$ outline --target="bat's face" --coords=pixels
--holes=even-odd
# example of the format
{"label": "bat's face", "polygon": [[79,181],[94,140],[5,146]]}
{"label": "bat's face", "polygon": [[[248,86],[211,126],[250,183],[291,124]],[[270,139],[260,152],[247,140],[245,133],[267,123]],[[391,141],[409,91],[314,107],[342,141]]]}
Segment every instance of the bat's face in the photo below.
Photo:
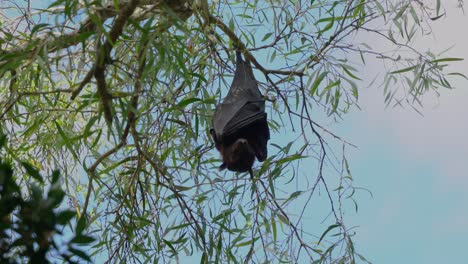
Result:
{"label": "bat's face", "polygon": [[233,171],[244,172],[248,171],[252,168],[255,158],[255,152],[246,139],[240,138],[230,145],[224,148],[223,159],[225,167],[229,170]]}
{"label": "bat's face", "polygon": [[245,152],[249,150],[249,144],[247,140],[243,138],[239,139],[237,139],[232,145],[232,150],[235,154],[240,155],[241,155]]}

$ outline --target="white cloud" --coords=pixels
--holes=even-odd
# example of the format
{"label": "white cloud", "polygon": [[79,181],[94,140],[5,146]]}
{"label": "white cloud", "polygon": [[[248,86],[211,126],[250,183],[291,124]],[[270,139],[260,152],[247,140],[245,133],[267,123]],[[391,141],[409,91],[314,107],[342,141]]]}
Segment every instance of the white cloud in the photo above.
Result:
{"label": "white cloud", "polygon": [[[356,115],[358,127],[364,128],[374,137],[389,137],[382,139],[389,143],[397,144],[402,153],[408,160],[429,161],[434,164],[434,168],[438,171],[437,183],[446,188],[457,187],[468,188],[468,173],[466,167],[468,160],[468,81],[458,77],[453,84],[457,89],[453,90],[441,89],[439,99],[434,95],[426,96],[423,101],[424,107],[421,112],[424,116],[422,117],[409,107],[402,108],[398,107],[384,109],[383,102],[382,88],[376,89],[364,89],[361,93],[359,103],[364,110]],[[447,17],[432,24],[433,35],[422,40],[417,44],[420,50],[428,50],[441,51],[453,45],[453,48],[444,56],[466,58],[467,60],[454,63],[450,70],[468,73],[468,34],[460,34],[461,27],[468,27],[468,17],[463,15],[461,11],[456,9],[447,11]],[[381,65],[377,66],[372,63],[365,69],[371,73],[374,69],[382,69]]]}
{"label": "white cloud", "polygon": [[[468,197],[468,81],[460,78],[452,84],[458,89],[452,90],[441,89],[439,98],[433,95],[424,98],[423,117],[409,107],[384,108],[383,88],[361,89],[359,104],[363,110],[351,113],[341,124],[350,133],[340,134],[360,147],[351,153],[351,165],[354,170],[358,184],[371,190],[375,197],[370,201],[359,199],[360,211],[356,220],[361,226],[358,232],[358,241],[360,245],[376,263],[397,263],[404,249],[412,258],[412,263],[462,263],[458,261],[446,261],[440,252],[450,252],[449,257],[453,260],[466,259],[459,249],[466,240],[468,213],[465,209]],[[428,50],[441,51],[453,45],[453,47],[445,56],[466,58],[466,61],[454,63],[450,70],[468,73],[468,34],[462,33],[468,29],[468,17],[463,15],[459,9],[449,9],[446,18],[432,24],[433,36],[420,41],[418,48],[423,51]],[[376,72],[384,70],[382,65],[367,64],[366,75],[370,80]],[[383,48],[373,42],[371,46]]]}

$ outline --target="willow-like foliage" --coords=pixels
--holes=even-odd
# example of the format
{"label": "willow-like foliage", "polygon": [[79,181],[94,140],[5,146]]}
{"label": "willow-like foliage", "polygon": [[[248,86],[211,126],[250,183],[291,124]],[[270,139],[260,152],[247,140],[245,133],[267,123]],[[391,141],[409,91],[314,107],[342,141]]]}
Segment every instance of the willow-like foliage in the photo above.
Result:
{"label": "willow-like foliage", "polygon": [[[446,65],[459,59],[416,49],[413,44],[415,39],[430,33],[431,21],[443,19],[444,11],[441,1],[341,0],[250,1],[164,0],[91,0],[21,1],[6,0],[0,3],[0,130],[10,138],[3,152],[12,162],[25,160],[47,174],[59,168],[65,176],[64,185],[69,202],[65,205],[87,220],[87,231],[98,239],[90,249],[94,262],[122,263],[196,261],[204,263],[351,263],[366,261],[352,241],[357,229],[347,223],[345,214],[353,214],[358,207],[353,195],[362,189],[356,187],[345,152],[354,145],[344,139],[347,135],[336,135],[328,124],[345,117],[349,110],[358,106],[359,91],[371,77],[361,70],[367,60],[379,60],[387,71],[373,85],[382,87],[385,103],[391,106],[408,104],[417,109],[424,94],[451,87],[450,80],[463,75],[446,71]],[[214,106],[226,95],[234,70],[234,46],[238,47],[253,67],[261,92],[265,96],[271,134],[268,160],[254,165],[254,180],[245,174],[217,171],[220,159],[209,136]],[[365,44],[370,39],[382,41],[383,47]]]}

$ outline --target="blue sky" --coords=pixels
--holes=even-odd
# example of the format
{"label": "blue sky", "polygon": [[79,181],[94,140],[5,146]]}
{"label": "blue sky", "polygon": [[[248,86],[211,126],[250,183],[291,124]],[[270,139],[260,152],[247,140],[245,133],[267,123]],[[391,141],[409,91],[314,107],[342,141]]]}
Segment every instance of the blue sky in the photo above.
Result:
{"label": "blue sky", "polygon": [[[357,247],[368,259],[375,263],[467,263],[465,249],[468,242],[468,150],[468,81],[460,79],[454,83],[456,90],[440,90],[441,97],[430,96],[424,97],[423,117],[410,108],[384,108],[382,89],[374,87],[361,90],[359,103],[362,110],[354,110],[335,126],[335,131],[358,146],[358,149],[348,150],[348,155],[356,182],[361,186],[370,189],[374,195],[373,199],[363,192],[359,196],[359,214],[348,214],[348,222],[359,226],[356,238]],[[459,57],[468,58],[468,37],[462,28],[468,27],[468,18],[452,4],[447,6],[447,17],[431,24],[434,35],[419,41],[417,45],[423,52],[429,48],[441,51],[451,46],[456,45],[446,54],[450,57]],[[453,70],[468,73],[468,60],[454,64]],[[374,65],[368,65],[367,70],[376,69]]]}

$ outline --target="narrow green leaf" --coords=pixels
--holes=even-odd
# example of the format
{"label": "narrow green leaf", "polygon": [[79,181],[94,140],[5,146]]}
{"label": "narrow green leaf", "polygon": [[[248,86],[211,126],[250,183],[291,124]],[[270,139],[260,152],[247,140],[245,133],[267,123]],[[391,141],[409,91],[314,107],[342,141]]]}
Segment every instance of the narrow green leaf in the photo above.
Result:
{"label": "narrow green leaf", "polygon": [[27,174],[29,175],[38,181],[43,184],[44,183],[43,178],[40,174],[38,170],[29,163],[23,161],[21,163],[25,169]]}
{"label": "narrow green leaf", "polygon": [[261,41],[263,41],[261,42],[265,41],[272,36],[273,32],[272,34],[271,32],[266,34],[265,35],[262,39]]}
{"label": "narrow green leaf", "polygon": [[320,84],[327,75],[329,73],[326,71],[321,73],[320,73],[313,83],[311,88],[310,91],[310,95],[314,95],[318,88]]}
{"label": "narrow green leaf", "polygon": [[416,65],[414,66],[413,66],[405,68],[391,72],[389,73],[392,74],[397,74],[407,72],[413,70],[419,66]]}
{"label": "narrow green leaf", "polygon": [[179,225],[170,227],[170,228],[167,229],[169,230],[176,230],[184,228],[191,225],[190,223],[186,223]]}
{"label": "narrow green leaf", "polygon": [[163,239],[163,241],[173,252],[177,252],[177,251],[172,244],[172,242],[165,239]]}
{"label": "narrow green leaf", "polygon": [[372,263],[365,258],[365,257],[358,253],[355,253],[360,259],[366,263],[370,264]]}
{"label": "narrow green leaf", "polygon": [[201,101],[201,99],[197,98],[187,98],[189,99],[182,100],[182,101],[178,103],[178,105],[180,108],[184,108],[186,106],[195,102]]}
{"label": "narrow green leaf", "polygon": [[63,130],[62,128],[57,121],[54,121],[55,124],[60,136],[61,136],[64,141],[65,145],[67,148],[69,150],[76,160],[80,159],[78,157],[78,156],[73,148],[73,146],[70,139]]}
{"label": "narrow green leaf", "polygon": [[299,154],[294,154],[292,155],[278,160],[277,163],[279,165],[289,162],[291,162],[295,160],[306,158],[306,156],[303,156]]}
{"label": "narrow green leaf", "polygon": [[276,50],[274,50],[270,58],[270,62],[273,62],[276,57]]}
{"label": "narrow green leaf", "polygon": [[331,21],[322,29],[318,32],[319,37],[320,36],[324,33],[331,29],[332,28],[334,24],[334,20]]}
{"label": "narrow green leaf", "polygon": [[169,121],[180,125],[184,127],[185,127],[189,126],[184,122],[180,120],[171,118],[167,118],[167,121]]}
{"label": "narrow green leaf", "polygon": [[467,80],[468,80],[468,77],[465,75],[461,73],[455,72],[452,73],[450,73],[446,75],[459,76]]}
{"label": "narrow green leaf", "polygon": [[321,242],[324,237],[325,237],[327,233],[336,228],[341,226],[341,224],[334,224],[330,226],[329,226],[326,231],[322,234],[318,242],[319,243]]}
{"label": "narrow green leaf", "polygon": [[83,137],[86,138],[90,135],[91,135],[90,130],[98,119],[98,116],[95,116],[91,117],[86,125],[84,130],[83,131]]}
{"label": "narrow green leaf", "polygon": [[31,31],[31,36],[36,32],[40,30],[42,28],[48,27],[50,25],[46,23],[42,23],[40,24],[36,24]]}
{"label": "narrow green leaf", "polygon": [[284,223],[284,224],[289,225],[290,223],[287,217],[280,213],[277,215],[279,220]]}
{"label": "narrow green leaf", "polygon": [[272,225],[273,241],[276,242],[277,240],[277,231],[276,222],[273,216],[272,221],[271,225]]}
{"label": "narrow green leaf", "polygon": [[465,59],[461,58],[440,58],[442,59],[438,59],[431,61],[432,63],[445,62],[463,61]]}
{"label": "narrow green leaf", "polygon": [[443,17],[444,15],[445,17],[445,13],[440,15],[439,15],[435,17],[431,17],[429,18],[433,21],[435,21]]}
{"label": "narrow green leaf", "polygon": [[187,191],[192,189],[194,187],[190,187],[179,185],[174,185],[174,188],[180,191]]}
{"label": "narrow green leaf", "polygon": [[381,15],[385,18],[383,19],[386,20],[385,13],[385,11],[383,7],[379,2],[379,0],[374,0],[374,4],[375,3],[380,15]]}
{"label": "narrow green leaf", "polygon": [[396,20],[398,20],[404,13],[410,4],[409,3],[407,4],[400,9],[400,10],[393,19]]}
{"label": "narrow green leaf", "polygon": [[290,201],[295,199],[301,195],[302,193],[302,191],[295,191],[297,192],[293,192],[283,203],[283,205]]}
{"label": "narrow green leaf", "polygon": [[419,18],[416,13],[416,12],[413,7],[414,6],[410,6],[410,12],[413,18],[414,22],[418,25],[420,24]]}
{"label": "narrow green leaf", "polygon": [[328,91],[332,88],[336,86],[339,86],[341,84],[341,80],[338,80],[326,86],[320,94],[319,97],[321,97]]}
{"label": "narrow green leaf", "polygon": [[235,245],[234,247],[241,247],[245,246],[250,245],[253,243],[255,243],[256,239],[257,241],[259,237],[254,238],[253,240],[249,240]]}
{"label": "narrow green leaf", "polygon": [[358,80],[363,80],[361,79],[353,74],[354,73],[350,73],[352,72],[345,67],[342,67],[346,74],[347,74],[352,78]]}

